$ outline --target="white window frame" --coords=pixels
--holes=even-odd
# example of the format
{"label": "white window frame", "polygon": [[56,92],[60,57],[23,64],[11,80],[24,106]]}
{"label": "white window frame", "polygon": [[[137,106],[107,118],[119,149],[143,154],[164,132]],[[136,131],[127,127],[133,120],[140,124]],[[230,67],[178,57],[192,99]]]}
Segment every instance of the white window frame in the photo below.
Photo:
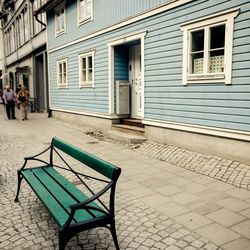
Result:
{"label": "white window frame", "polygon": [[[56,61],[57,63],[57,87],[58,89],[63,88],[68,88],[68,58],[62,58],[64,59],[60,59]],[[60,77],[59,74],[60,76],[59,66],[60,64],[64,65],[62,64],[66,63],[66,81],[65,83],[61,83],[60,81]],[[62,68],[63,70],[63,65]]]}
{"label": "white window frame", "polygon": [[[95,56],[95,50],[93,50],[89,51],[83,52],[78,55],[79,67],[79,88],[83,88],[90,87],[94,88],[94,83],[95,67],[94,68],[95,63],[95,59],[94,54]],[[88,81],[88,66],[87,59],[90,55],[92,58],[92,81]],[[81,79],[82,75],[82,58],[86,58],[86,77],[87,81],[83,82]]]}
{"label": "white window frame", "polygon": [[[91,12],[90,16],[86,16],[86,17],[81,19],[80,16],[81,18],[80,10],[81,12],[80,4],[80,0],[77,0],[77,10],[78,22],[78,26],[79,26],[86,23],[86,22],[93,21],[93,0],[91,0]],[[86,1],[88,0],[84,0]]]}
{"label": "white window frame", "polygon": [[[65,5],[62,6],[61,4],[55,11],[55,31],[56,37],[61,35],[65,33],[66,33],[66,10]],[[60,30],[57,30],[58,22],[57,16],[59,13],[61,17],[62,13],[62,9],[64,12],[64,25],[63,29],[61,26],[62,24],[61,25],[62,20],[61,20],[62,18],[60,17]]]}
{"label": "white window frame", "polygon": [[[190,83],[220,83],[231,84],[232,72],[232,63],[233,41],[234,19],[239,13],[239,8],[234,8],[229,10],[225,11],[200,19],[185,23],[181,25],[181,29],[183,32],[183,70],[182,85],[186,85]],[[209,40],[208,29],[214,26],[218,26],[224,24],[225,24],[225,36],[224,59],[224,72],[220,73],[208,73],[208,49]],[[191,44],[191,32],[195,31],[195,30],[205,29],[203,30],[207,33],[205,34],[204,49],[204,59],[203,66],[204,74],[190,74],[190,57],[189,59]]]}

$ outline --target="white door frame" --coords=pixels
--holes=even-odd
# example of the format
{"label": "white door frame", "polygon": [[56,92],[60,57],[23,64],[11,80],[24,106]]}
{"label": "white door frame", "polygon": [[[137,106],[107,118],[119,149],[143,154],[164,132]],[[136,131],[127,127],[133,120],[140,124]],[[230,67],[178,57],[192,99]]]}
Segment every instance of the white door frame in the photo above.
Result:
{"label": "white door frame", "polygon": [[144,82],[145,68],[145,37],[147,33],[147,29],[142,31],[138,32],[121,37],[115,39],[109,42],[108,41],[109,59],[109,115],[114,114],[114,62],[114,48],[115,46],[123,44],[137,40],[141,40],[141,72],[142,92],[142,118],[144,118],[144,90],[145,86]]}

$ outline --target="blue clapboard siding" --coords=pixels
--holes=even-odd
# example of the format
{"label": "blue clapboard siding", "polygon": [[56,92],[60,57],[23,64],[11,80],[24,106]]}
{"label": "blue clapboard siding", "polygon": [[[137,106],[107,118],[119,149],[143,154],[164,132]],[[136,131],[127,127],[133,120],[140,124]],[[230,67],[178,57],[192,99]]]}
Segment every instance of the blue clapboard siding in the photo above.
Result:
{"label": "blue clapboard siding", "polygon": [[53,11],[49,12],[47,17],[50,24],[48,28],[48,37],[49,35],[48,44],[48,48],[52,48],[78,38],[94,32],[104,28],[141,13],[166,3],[171,2],[171,0],[93,0],[94,9],[93,16],[93,21],[86,23],[83,25],[77,26],[77,14],[76,10],[77,6],[77,1],[68,1],[67,5],[66,14],[66,25],[67,33],[60,36],[55,39],[55,28],[54,24],[55,20]]}
{"label": "blue clapboard siding", "polygon": [[[250,29],[249,25],[250,19],[250,3],[246,0],[233,1],[227,0],[222,1],[214,0],[198,0],[190,3],[127,26],[54,52],[49,55],[51,95],[52,106],[57,107],[108,113],[109,93],[108,84],[109,80],[108,73],[108,48],[107,43],[111,40],[140,30],[147,29],[148,33],[145,39],[145,118],[167,121],[239,130],[250,131]],[[182,32],[179,27],[183,23],[223,11],[238,6],[240,7],[240,14],[235,18],[233,60],[232,85],[228,86],[224,84],[191,84],[182,87]],[[78,54],[89,49],[96,49],[95,58],[95,88],[85,88],[79,89]],[[56,60],[68,56],[68,72],[69,89],[56,89]],[[122,54],[116,53],[115,79],[122,77],[127,77],[124,64],[126,61]],[[50,41],[56,44],[54,36],[49,36]],[[53,29],[53,22],[49,23],[49,29]],[[104,24],[105,15],[101,16]],[[124,12],[128,13],[125,5]],[[75,25],[76,27],[76,18],[74,18]],[[95,14],[94,19],[98,18]]]}

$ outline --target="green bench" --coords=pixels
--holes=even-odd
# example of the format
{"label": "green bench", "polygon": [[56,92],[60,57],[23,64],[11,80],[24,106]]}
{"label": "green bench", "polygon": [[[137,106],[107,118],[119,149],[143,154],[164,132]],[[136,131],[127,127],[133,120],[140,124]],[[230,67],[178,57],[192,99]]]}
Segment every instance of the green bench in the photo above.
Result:
{"label": "green bench", "polygon": [[[121,173],[121,169],[90,154],[64,142],[56,138],[53,138],[50,146],[42,152],[32,157],[26,157],[23,167],[18,172],[18,184],[15,202],[18,202],[18,198],[22,179],[25,179],[53,217],[58,225],[59,229],[59,249],[64,249],[70,239],[78,233],[83,231],[98,227],[105,227],[110,230],[115,244],[116,249],[119,249],[116,233],[115,224],[114,204],[116,183]],[[99,178],[75,171],[66,161],[61,155],[61,151],[76,159],[100,174],[107,178]],[[83,184],[85,189],[92,193],[89,197],[59,173],[55,168],[59,168],[69,171],[75,175],[81,184]],[[105,187],[95,194],[87,184],[86,180],[93,180],[103,182]],[[64,167],[53,164],[54,153],[64,162]],[[27,168],[26,165],[30,161],[37,161],[42,166]],[[103,194],[109,191],[108,198],[110,199],[107,206],[101,198]],[[49,153],[49,163],[38,157],[48,151]]]}

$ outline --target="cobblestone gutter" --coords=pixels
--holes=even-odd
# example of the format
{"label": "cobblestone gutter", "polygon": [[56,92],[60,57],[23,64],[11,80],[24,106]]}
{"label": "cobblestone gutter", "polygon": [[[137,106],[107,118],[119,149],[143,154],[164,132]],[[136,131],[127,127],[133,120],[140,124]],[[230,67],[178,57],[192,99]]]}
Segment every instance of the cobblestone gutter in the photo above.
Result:
{"label": "cobblestone gutter", "polygon": [[135,148],[134,150],[163,161],[165,161],[180,167],[214,178],[244,189],[250,190],[250,165],[246,165],[242,163],[235,161],[228,160],[217,156],[207,155],[203,154],[193,151],[173,146],[157,143],[148,141],[144,143],[138,148]]}

